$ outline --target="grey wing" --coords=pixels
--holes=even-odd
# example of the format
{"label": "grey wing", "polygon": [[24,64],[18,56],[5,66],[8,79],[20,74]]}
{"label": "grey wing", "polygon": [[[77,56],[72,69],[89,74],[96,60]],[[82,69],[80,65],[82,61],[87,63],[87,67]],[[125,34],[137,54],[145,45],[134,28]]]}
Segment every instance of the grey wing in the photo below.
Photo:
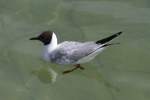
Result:
{"label": "grey wing", "polygon": [[79,42],[63,42],[58,49],[61,50],[61,54],[63,55],[65,59],[69,60],[73,63],[78,61],[80,59],[90,54],[98,48],[99,48],[99,45],[98,45],[93,42],[87,42],[83,43]]}

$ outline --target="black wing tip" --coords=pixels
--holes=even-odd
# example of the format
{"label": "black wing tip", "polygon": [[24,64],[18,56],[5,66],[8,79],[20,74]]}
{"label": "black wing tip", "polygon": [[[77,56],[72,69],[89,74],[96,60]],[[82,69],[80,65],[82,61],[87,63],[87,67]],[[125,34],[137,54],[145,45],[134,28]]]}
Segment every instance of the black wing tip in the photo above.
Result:
{"label": "black wing tip", "polygon": [[124,32],[121,31],[117,33],[116,34],[116,35],[120,35]]}
{"label": "black wing tip", "polygon": [[115,38],[117,37],[123,33],[122,31],[119,32],[114,34],[110,36],[100,40],[96,41],[96,44],[103,44],[110,41]]}

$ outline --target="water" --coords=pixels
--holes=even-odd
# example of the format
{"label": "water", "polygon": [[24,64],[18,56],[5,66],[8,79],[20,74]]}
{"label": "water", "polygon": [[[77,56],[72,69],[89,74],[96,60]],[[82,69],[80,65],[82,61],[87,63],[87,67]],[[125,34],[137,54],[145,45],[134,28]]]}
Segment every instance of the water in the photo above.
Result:
{"label": "water", "polygon": [[[149,44],[150,38],[150,5],[148,0],[125,0],[127,1],[119,0],[43,0],[4,0],[0,0],[0,50],[1,54],[0,59],[0,99],[3,100],[71,100],[150,100],[150,69],[149,64],[150,55],[149,51],[150,47]],[[85,70],[83,71],[78,70],[67,75],[62,75],[61,72],[67,69],[71,68],[71,66],[62,66],[44,62],[41,58],[42,45],[37,42],[29,41],[30,38],[45,30],[52,30],[56,32],[60,42],[66,40],[86,41],[91,40],[97,40],[123,30],[123,34],[112,42],[120,42],[121,44],[117,46],[110,47],[107,49],[94,60],[90,63],[84,64]]]}

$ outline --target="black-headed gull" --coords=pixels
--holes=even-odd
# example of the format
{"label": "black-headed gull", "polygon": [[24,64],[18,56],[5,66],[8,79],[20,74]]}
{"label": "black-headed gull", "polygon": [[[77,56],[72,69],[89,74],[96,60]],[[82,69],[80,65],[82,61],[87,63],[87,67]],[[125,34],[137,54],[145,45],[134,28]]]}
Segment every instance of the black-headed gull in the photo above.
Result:
{"label": "black-headed gull", "polygon": [[65,41],[59,44],[57,42],[57,38],[55,33],[51,31],[45,31],[40,34],[40,35],[36,37],[30,38],[30,40],[37,40],[41,41],[44,45],[45,47],[43,56],[46,61],[48,61],[59,64],[70,64],[75,66],[76,67],[70,70],[67,70],[63,72],[64,74],[67,73],[71,72],[79,68],[83,70],[84,68],[79,64],[82,64],[90,61],[96,57],[102,50],[110,45],[116,44],[114,43],[107,43],[110,41],[120,35],[123,32],[119,32],[112,35],[103,39],[96,41],[83,42],[69,41]]}

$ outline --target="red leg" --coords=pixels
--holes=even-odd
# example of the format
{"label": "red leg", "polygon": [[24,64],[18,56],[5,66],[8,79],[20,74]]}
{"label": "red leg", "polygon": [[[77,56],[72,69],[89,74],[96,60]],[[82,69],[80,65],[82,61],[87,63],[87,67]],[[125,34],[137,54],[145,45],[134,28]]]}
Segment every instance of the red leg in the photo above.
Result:
{"label": "red leg", "polygon": [[77,69],[80,68],[82,70],[84,70],[84,67],[80,66],[80,64],[73,65],[76,66],[72,69],[64,71],[63,74],[66,74],[72,72]]}
{"label": "red leg", "polygon": [[77,64],[73,66],[80,68],[82,70],[84,70],[84,66],[83,68],[80,64]]}

